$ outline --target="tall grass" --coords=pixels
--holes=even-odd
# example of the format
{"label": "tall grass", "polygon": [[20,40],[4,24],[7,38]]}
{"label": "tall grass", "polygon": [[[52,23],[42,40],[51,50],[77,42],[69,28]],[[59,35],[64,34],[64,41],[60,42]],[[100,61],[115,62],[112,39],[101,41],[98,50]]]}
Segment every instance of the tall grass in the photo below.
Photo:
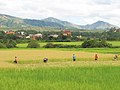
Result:
{"label": "tall grass", "polygon": [[20,69],[21,68],[13,69],[0,69],[0,90],[120,90],[120,70],[120,66],[104,66],[100,67],[66,67],[62,68],[58,67],[50,68],[38,68],[32,69],[34,68]]}

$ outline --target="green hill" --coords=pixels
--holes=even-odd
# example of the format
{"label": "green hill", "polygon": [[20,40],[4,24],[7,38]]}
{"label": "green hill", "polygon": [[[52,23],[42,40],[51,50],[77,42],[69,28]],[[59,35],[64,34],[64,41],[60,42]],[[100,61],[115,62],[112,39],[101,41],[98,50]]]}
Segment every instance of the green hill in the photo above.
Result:
{"label": "green hill", "polygon": [[100,21],[97,22],[92,24],[86,25],[82,26],[84,25],[78,25],[65,21],[64,21],[51,17],[40,20],[30,19],[24,19],[16,17],[3,14],[0,14],[0,27],[5,28],[3,27],[10,28],[15,28],[30,27],[39,27],[44,28],[42,27],[46,28],[50,28],[65,29],[81,29],[94,30],[98,30],[96,29],[103,30],[110,29],[111,27],[115,27],[119,28],[117,26],[110,24],[106,22]]}

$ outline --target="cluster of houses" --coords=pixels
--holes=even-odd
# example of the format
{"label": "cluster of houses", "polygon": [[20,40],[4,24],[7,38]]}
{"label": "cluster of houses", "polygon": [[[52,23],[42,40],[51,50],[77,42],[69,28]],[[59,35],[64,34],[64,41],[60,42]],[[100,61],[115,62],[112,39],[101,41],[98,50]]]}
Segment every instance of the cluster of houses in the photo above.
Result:
{"label": "cluster of houses", "polygon": [[[17,35],[19,38],[23,38],[35,40],[39,38],[43,38],[43,34],[42,33],[32,34],[27,35],[24,31],[16,31],[18,32],[10,30],[9,31],[5,31],[5,34],[10,35],[10,34]],[[72,36],[72,32],[69,30],[63,30],[62,33],[63,36],[66,36],[71,37]],[[60,35],[57,34],[52,34],[47,37],[59,38],[57,37]]]}
{"label": "cluster of houses", "polygon": [[120,32],[120,29],[115,29],[117,30],[113,30],[113,32]]}
{"label": "cluster of houses", "polygon": [[17,31],[8,30],[10,31],[5,31],[5,34],[10,35],[16,35],[20,38],[23,38],[35,40],[38,38],[42,38],[43,35],[40,33],[35,34],[31,34],[27,35],[24,31],[20,31],[16,32]]}
{"label": "cluster of houses", "polygon": [[116,28],[114,27],[110,29],[110,31],[115,32],[120,32],[120,28]]}

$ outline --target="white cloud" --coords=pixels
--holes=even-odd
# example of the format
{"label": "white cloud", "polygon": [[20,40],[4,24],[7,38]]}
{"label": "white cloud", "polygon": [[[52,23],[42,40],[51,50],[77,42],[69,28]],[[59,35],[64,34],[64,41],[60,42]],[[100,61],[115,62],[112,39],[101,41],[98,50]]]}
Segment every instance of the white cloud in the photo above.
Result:
{"label": "white cloud", "polygon": [[85,24],[92,23],[98,20],[103,20],[120,26],[119,21],[120,23],[120,8],[120,0],[0,0],[0,13],[7,14],[24,18],[40,19],[48,17],[53,17],[64,20],[67,20],[74,23],[81,24]]}
{"label": "white cloud", "polygon": [[104,5],[108,5],[112,4],[112,0],[92,0],[93,2],[99,5],[102,5],[100,4]]}

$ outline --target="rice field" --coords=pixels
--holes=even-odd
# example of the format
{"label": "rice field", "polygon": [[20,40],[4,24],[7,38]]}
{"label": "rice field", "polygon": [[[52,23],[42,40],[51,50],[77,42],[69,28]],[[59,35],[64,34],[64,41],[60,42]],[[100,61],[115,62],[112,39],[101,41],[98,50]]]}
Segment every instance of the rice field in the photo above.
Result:
{"label": "rice field", "polygon": [[0,69],[0,86],[1,84],[0,90],[120,90],[120,70],[120,66],[103,66],[101,67],[58,67],[36,68],[35,69],[33,68],[15,69]]}
{"label": "rice field", "polygon": [[[97,48],[91,49],[93,48],[85,49],[80,48],[78,49],[74,49],[76,48],[70,49],[47,49],[43,48],[35,49],[20,48],[17,48],[13,49],[0,49],[0,90],[120,90],[120,62],[120,57],[118,61],[114,61],[112,60],[114,56],[115,53],[119,53],[120,49],[120,48],[112,49],[114,48]],[[99,57],[98,61],[94,61],[94,56],[96,52],[99,56]],[[13,61],[15,56],[19,57],[18,58],[18,64],[14,64]],[[72,60],[72,55],[75,54],[77,59],[74,63]],[[46,63],[44,63],[42,59],[46,57],[50,60]]]}
{"label": "rice field", "polygon": [[[77,61],[94,61],[94,56],[96,52],[91,52],[93,53],[89,52],[79,51],[81,50],[76,51],[70,50],[72,51],[67,50],[63,50],[51,49],[37,49],[39,50],[35,49],[15,49],[17,50],[12,49],[8,50],[10,49],[3,50],[5,49],[1,50],[0,51],[0,63],[6,63],[11,64],[11,62],[13,62],[15,56],[17,56],[19,61],[19,63],[27,64],[34,63],[32,64],[37,63],[43,62],[43,58],[47,57],[49,60],[49,62],[65,62],[72,61],[72,55],[75,54],[77,58]],[[99,61],[111,61],[114,56],[114,54],[109,54],[99,53],[97,52],[99,57]],[[0,67],[2,66],[1,64]]]}

